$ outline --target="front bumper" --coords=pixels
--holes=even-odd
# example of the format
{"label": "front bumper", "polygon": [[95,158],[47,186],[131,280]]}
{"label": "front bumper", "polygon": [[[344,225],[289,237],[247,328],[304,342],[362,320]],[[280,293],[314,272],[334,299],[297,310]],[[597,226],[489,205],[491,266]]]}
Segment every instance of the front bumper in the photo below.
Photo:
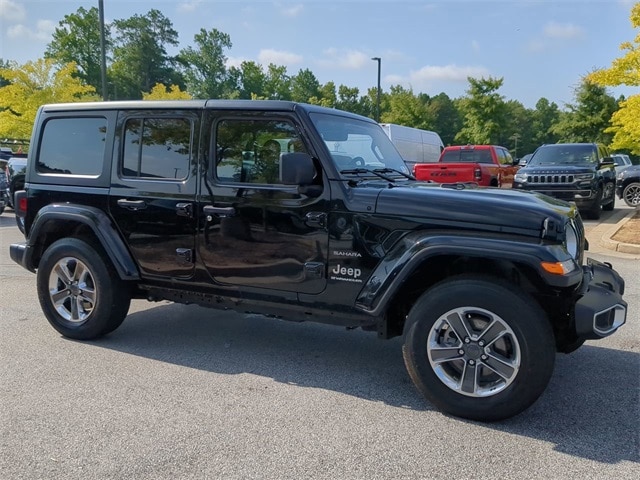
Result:
{"label": "front bumper", "polygon": [[587,258],[587,265],[583,266],[583,281],[581,289],[582,296],[575,305],[575,324],[577,337],[582,340],[603,338],[612,334],[626,322],[627,304],[622,298],[625,287],[624,279],[614,270],[610,264]]}

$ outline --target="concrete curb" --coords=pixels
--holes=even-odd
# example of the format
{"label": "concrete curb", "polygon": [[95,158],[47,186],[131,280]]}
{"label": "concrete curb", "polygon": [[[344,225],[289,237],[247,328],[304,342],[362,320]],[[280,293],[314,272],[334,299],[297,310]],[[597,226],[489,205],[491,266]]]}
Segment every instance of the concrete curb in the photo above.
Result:
{"label": "concrete curb", "polygon": [[621,219],[614,225],[608,228],[603,234],[601,240],[602,246],[606,248],[617,252],[638,255],[640,255],[640,245],[625,243],[612,240],[612,238],[621,227],[636,214],[636,210],[631,210],[626,216]]}

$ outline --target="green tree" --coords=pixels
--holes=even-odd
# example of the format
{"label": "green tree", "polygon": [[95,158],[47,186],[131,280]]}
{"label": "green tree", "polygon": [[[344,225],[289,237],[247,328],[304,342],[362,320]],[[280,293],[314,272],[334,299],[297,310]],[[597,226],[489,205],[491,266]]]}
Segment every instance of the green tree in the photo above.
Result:
{"label": "green tree", "polygon": [[431,113],[426,102],[414,94],[412,89],[406,89],[399,85],[390,87],[390,92],[388,96],[387,109],[381,115],[381,121],[384,123],[391,123],[428,130],[432,130],[435,123],[435,120]]}
{"label": "green tree", "polygon": [[455,136],[460,129],[461,121],[461,117],[453,101],[444,92],[431,98],[428,107],[430,115],[434,120],[432,129],[440,135],[444,145],[453,145]]}
{"label": "green tree", "polygon": [[113,63],[110,69],[111,76],[115,85],[115,94],[118,99],[140,99],[143,92],[149,92],[155,84],[176,85],[184,88],[184,79],[177,70],[175,59],[167,54],[166,46],[178,46],[178,33],[173,29],[172,24],[160,11],[152,9],[145,15],[135,15],[127,19],[122,19],[113,21],[114,36]]}
{"label": "green tree", "polygon": [[229,70],[229,82],[234,84],[234,89],[237,93],[237,98],[246,99],[250,99],[254,96],[265,97],[266,76],[260,64],[253,61],[243,61],[239,67],[231,67]]}
{"label": "green tree", "polygon": [[224,52],[232,47],[230,36],[215,29],[208,31],[202,29],[194,37],[196,48],[188,47],[180,51],[178,58],[184,69],[184,75],[188,92],[195,98],[222,98],[228,95],[231,90],[226,65],[227,58]]}
{"label": "green tree", "polygon": [[558,122],[560,117],[560,111],[557,104],[543,97],[539,99],[533,112],[531,134],[532,143],[531,147],[525,150],[524,153],[531,153],[539,146],[545,144],[557,143],[558,137],[552,131],[552,126]]}
{"label": "green tree", "polygon": [[330,108],[334,108],[336,104],[337,100],[336,87],[334,82],[331,81],[319,87],[319,97],[312,97],[309,99],[309,103],[326,107]]}
{"label": "green tree", "polygon": [[498,144],[508,148],[514,158],[520,157],[527,153],[531,153],[532,121],[533,114],[531,110],[525,108],[521,102],[514,100],[505,101],[505,112],[503,128],[498,139]]}
{"label": "green tree", "polygon": [[265,78],[264,97],[268,99],[279,100],[290,100],[291,96],[291,78],[287,73],[286,66],[278,66],[274,64],[269,64]]}
{"label": "green tree", "polygon": [[290,86],[291,90],[291,100],[295,101],[308,103],[311,98],[319,98],[320,94],[320,84],[315,75],[308,69],[301,70],[291,78]]}
{"label": "green tree", "polygon": [[[607,128],[605,133],[613,134],[611,148],[619,150],[627,150],[640,156],[640,95],[633,95],[627,99],[620,101],[619,108],[611,117],[611,126]],[[588,75],[587,79],[601,86],[640,86],[640,35],[637,35],[633,42],[624,42],[620,48],[627,52],[620,58],[613,60],[611,68],[598,70]],[[640,3],[635,3],[632,9],[630,17],[633,28],[640,28]]]}
{"label": "green tree", "polygon": [[610,123],[612,115],[618,108],[616,100],[608,94],[606,88],[595,84],[585,77],[575,91],[575,104],[567,104],[567,110],[561,114],[558,122],[551,127],[550,131],[557,136],[560,142],[601,142],[607,144],[612,140],[612,134],[605,132]]}
{"label": "green tree", "polygon": [[[93,86],[97,92],[102,93],[101,73],[101,56],[99,10],[94,7],[87,10],[80,6],[76,13],[65,15],[53,33],[51,42],[47,46],[45,52],[45,58],[54,59],[59,67],[74,61],[77,65],[79,77],[87,84]],[[111,40],[109,27],[105,25],[105,49],[109,51]]]}
{"label": "green tree", "polygon": [[77,74],[78,72],[76,64],[72,62],[57,68],[53,59],[41,59],[36,61],[1,69],[0,76],[6,80],[8,84],[0,88],[0,137],[29,138],[38,108],[43,104],[85,101],[94,101],[99,99],[93,87],[82,83]]}
{"label": "green tree", "polygon": [[459,143],[488,144],[498,144],[502,133],[504,123],[505,105],[504,97],[496,92],[503,84],[503,78],[486,78],[476,79],[469,77],[468,79],[470,86],[467,92],[467,96],[461,99],[460,106],[463,117],[463,126],[454,139]]}

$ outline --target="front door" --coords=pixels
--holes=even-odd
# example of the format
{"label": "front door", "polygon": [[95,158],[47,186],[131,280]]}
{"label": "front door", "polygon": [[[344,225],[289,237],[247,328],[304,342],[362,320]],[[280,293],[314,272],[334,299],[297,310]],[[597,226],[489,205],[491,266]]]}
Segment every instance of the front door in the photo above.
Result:
{"label": "front door", "polygon": [[328,209],[329,187],[319,170],[316,184],[302,189],[279,183],[279,157],[286,152],[309,152],[309,148],[302,137],[293,116],[287,113],[229,112],[212,115],[209,124],[211,147],[209,154],[209,169],[203,174],[200,203],[202,222],[199,228],[198,254],[213,279],[223,285],[262,288],[313,294],[324,290],[326,283],[328,236],[326,221]]}

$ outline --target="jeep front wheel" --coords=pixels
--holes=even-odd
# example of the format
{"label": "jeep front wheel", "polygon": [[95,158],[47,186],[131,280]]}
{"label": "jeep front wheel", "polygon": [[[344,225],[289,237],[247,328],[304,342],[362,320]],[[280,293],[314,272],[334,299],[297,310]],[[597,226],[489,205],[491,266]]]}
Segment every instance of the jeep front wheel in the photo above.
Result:
{"label": "jeep front wheel", "polygon": [[523,411],[536,401],[545,389],[552,375],[555,358],[555,344],[553,332],[545,313],[531,298],[498,279],[476,276],[463,276],[439,283],[420,297],[407,317],[403,354],[410,377],[424,396],[441,410],[456,416],[480,421],[496,421],[511,417]]}
{"label": "jeep front wheel", "polygon": [[115,330],[124,320],[130,304],[130,294],[125,284],[117,275],[108,259],[96,248],[81,240],[70,238],[65,238],[55,242],[44,252],[37,271],[37,284],[39,300],[43,311],[50,324],[60,333],[66,337],[83,340],[96,338]]}

